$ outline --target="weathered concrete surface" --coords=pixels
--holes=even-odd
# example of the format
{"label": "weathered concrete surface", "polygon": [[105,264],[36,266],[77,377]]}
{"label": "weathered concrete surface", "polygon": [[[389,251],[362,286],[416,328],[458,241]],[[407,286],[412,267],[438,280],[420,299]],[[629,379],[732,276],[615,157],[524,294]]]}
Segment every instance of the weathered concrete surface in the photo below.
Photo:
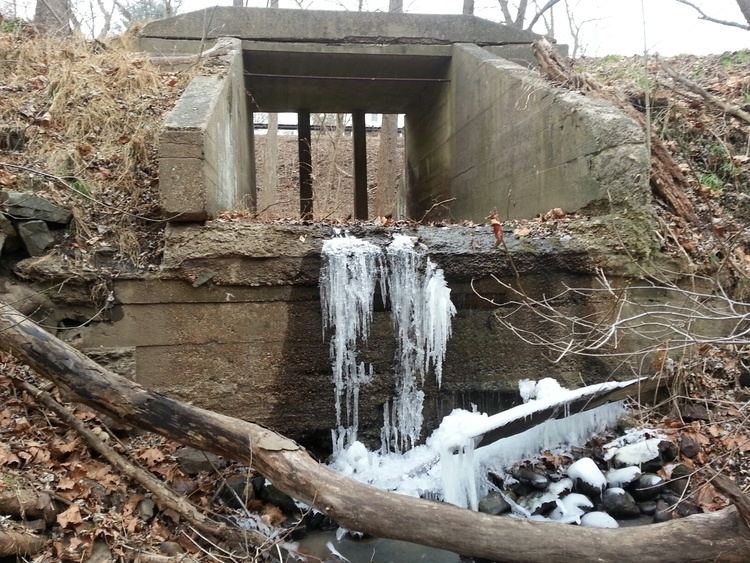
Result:
{"label": "weathered concrete surface", "polygon": [[407,143],[410,217],[419,217],[435,202],[455,198],[447,207],[451,218],[481,220],[495,207],[504,218],[530,217],[557,207],[569,212],[581,210],[594,214],[605,214],[615,210],[643,208],[649,200],[648,181],[649,164],[644,133],[633,121],[611,105],[554,87],[538,75],[474,45],[454,45],[449,84],[427,104],[407,115]]}
{"label": "weathered concrete surface", "polygon": [[234,38],[235,49],[222,58],[227,70],[223,73],[195,77],[165,120],[160,133],[159,147],[160,195],[164,214],[175,221],[205,220],[224,210],[252,206],[254,201],[254,169],[255,161],[252,149],[252,119],[248,109],[248,100],[244,90],[243,66],[240,42]]}
{"label": "weathered concrete surface", "polygon": [[[116,281],[114,289],[118,304],[111,313],[116,322],[83,328],[70,335],[89,351],[134,347],[138,382],[211,409],[254,420],[321,448],[327,448],[333,419],[333,395],[328,348],[322,333],[318,283],[322,242],[332,234],[332,227],[320,225],[210,223],[204,226],[172,225],[168,230],[163,270],[153,278]],[[570,358],[556,364],[546,359],[537,348],[522,343],[499,325],[494,315],[496,307],[479,298],[473,289],[501,304],[512,296],[488,276],[493,274],[511,282],[516,276],[504,249],[495,248],[491,228],[485,227],[406,227],[396,230],[417,236],[428,246],[430,255],[445,271],[458,311],[444,369],[443,388],[439,391],[433,382],[427,381],[426,420],[429,427],[447,409],[475,402],[494,409],[514,398],[518,379],[553,375],[572,385],[600,380],[610,374],[612,366],[598,359]],[[520,239],[506,232],[507,246],[528,293],[539,296],[557,291],[563,283],[577,288],[592,285],[596,266],[607,266],[604,255],[618,254],[613,243],[560,232]],[[392,394],[395,343],[390,315],[383,303],[377,302],[369,344],[362,351],[362,359],[373,364],[377,379],[363,394],[360,412],[365,435],[376,440],[382,421],[382,405]],[[394,230],[370,225],[351,225],[351,233],[385,246]],[[601,303],[581,300],[560,303],[561,312],[579,316],[609,305],[605,298]],[[556,335],[531,315],[522,315],[517,321],[530,330],[543,330],[551,337]],[[637,249],[634,258],[646,263],[651,250]],[[578,227],[585,232],[586,220]]]}
{"label": "weathered concrete surface", "polygon": [[356,43],[386,44],[393,43],[444,44],[468,42],[486,45],[529,44],[538,39],[538,35],[472,16],[419,14],[400,14],[377,12],[359,12],[254,8],[213,7],[151,22],[145,25],[140,34],[142,38],[164,38],[201,40],[225,36],[237,37],[246,40],[269,41],[297,41],[327,43]]}

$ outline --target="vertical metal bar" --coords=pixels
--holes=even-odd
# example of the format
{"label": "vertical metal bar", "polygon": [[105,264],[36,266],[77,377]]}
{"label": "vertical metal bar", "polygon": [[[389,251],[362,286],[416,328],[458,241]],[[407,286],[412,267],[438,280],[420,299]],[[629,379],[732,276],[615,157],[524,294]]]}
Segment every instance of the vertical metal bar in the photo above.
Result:
{"label": "vertical metal bar", "polygon": [[310,112],[301,112],[298,112],[298,138],[299,160],[300,194],[300,215],[302,219],[313,219],[313,196],[312,173],[311,135],[310,116]]}
{"label": "vertical metal bar", "polygon": [[366,127],[365,120],[365,113],[362,111],[357,111],[352,114],[353,126],[354,180],[354,218],[364,220],[368,219],[367,167]]}

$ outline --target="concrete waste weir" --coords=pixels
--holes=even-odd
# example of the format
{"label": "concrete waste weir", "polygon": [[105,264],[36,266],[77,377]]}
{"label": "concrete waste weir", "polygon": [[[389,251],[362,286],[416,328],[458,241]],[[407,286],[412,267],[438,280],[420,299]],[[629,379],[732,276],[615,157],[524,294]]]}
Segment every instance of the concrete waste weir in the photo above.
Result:
{"label": "concrete waste weir", "polygon": [[[490,276],[511,280],[522,274],[525,290],[535,295],[548,294],[563,285],[590,287],[599,266],[620,277],[636,271],[631,260],[648,261],[654,252],[648,203],[648,159],[642,131],[614,108],[553,87],[526,67],[532,58],[530,44],[538,37],[473,17],[377,14],[236,8],[213,8],[147,24],[140,35],[142,49],[165,55],[195,53],[222,40],[223,49],[206,74],[195,78],[163,125],[160,149],[160,187],[167,226],[163,262],[157,272],[119,277],[114,283],[115,306],[111,323],[98,323],[75,332],[82,348],[100,356],[110,349],[134,353],[133,376],[141,383],[205,407],[260,422],[313,446],[329,447],[334,415],[329,349],[323,338],[318,283],[322,243],[334,233],[330,225],[310,223],[259,224],[212,221],[221,211],[256,205],[252,115],[256,111],[333,112],[389,112],[406,114],[406,180],[399,195],[399,216],[418,219],[437,201],[452,199],[440,212],[454,221],[481,221],[495,207],[506,217],[530,217],[556,207],[585,217],[531,236],[506,233],[506,247],[497,247],[488,226],[398,227],[394,231],[418,236],[445,274],[458,310],[443,370],[443,389],[426,380],[425,425],[428,430],[442,413],[473,402],[490,411],[487,402],[511,397],[519,379],[554,375],[570,386],[607,377],[611,373],[603,359],[568,358],[555,364],[499,327],[494,317],[495,306],[479,298],[472,287],[500,304],[509,298]],[[384,403],[392,394],[393,330],[386,302],[376,305],[370,340],[359,354],[377,373],[360,408],[360,434],[366,439],[378,439]],[[365,223],[350,225],[351,234],[385,247],[394,230]],[[581,314],[607,303],[563,302],[562,309]],[[302,185],[300,211],[315,201]],[[533,331],[536,320],[520,319]]]}

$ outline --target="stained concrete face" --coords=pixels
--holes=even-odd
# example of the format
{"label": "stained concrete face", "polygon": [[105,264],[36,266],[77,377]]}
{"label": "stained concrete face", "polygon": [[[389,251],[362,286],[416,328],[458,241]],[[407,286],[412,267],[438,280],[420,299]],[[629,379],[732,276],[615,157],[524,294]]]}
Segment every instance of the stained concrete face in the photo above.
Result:
{"label": "stained concrete face", "polygon": [[450,218],[480,221],[494,208],[505,218],[527,218],[557,207],[569,212],[583,210],[597,215],[624,209],[641,209],[648,201],[648,158],[643,131],[634,122],[611,105],[553,87],[534,73],[474,45],[454,45],[449,75],[450,82],[434,93],[430,101],[407,114],[408,194],[409,216],[419,217],[437,201],[451,200],[445,207]]}
{"label": "stained concrete face", "polygon": [[252,136],[252,117],[244,87],[243,68],[240,42],[235,39],[224,39],[234,45],[221,60],[222,72],[194,77],[172,111],[167,116],[160,131],[159,158],[161,204],[165,214],[174,221],[200,221],[212,217],[225,210],[254,206],[254,160]]}

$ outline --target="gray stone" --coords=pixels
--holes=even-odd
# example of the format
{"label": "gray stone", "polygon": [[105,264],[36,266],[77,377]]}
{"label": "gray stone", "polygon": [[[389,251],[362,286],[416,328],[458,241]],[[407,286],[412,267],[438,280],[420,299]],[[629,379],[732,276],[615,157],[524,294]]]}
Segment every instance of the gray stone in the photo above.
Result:
{"label": "gray stone", "polygon": [[69,223],[72,217],[72,213],[68,210],[54,204],[43,198],[33,194],[24,192],[4,191],[0,191],[0,203],[7,214],[14,218],[25,219],[32,219],[61,224],[65,224]]}
{"label": "gray stone", "polygon": [[656,501],[645,501],[637,504],[642,514],[647,515],[654,515],[656,511],[656,507],[657,505]]}
{"label": "gray stone", "polygon": [[628,493],[622,489],[615,488],[605,490],[602,496],[602,506],[605,512],[616,518],[635,518],[639,516],[641,512],[633,497]]}
{"label": "gray stone", "polygon": [[652,500],[660,494],[664,488],[665,484],[662,478],[655,474],[649,473],[644,473],[640,478],[633,483],[629,489],[634,499],[640,501]]}
{"label": "gray stone", "polygon": [[155,503],[151,498],[144,498],[138,505],[137,510],[140,517],[142,519],[145,521],[150,521],[154,517]]}
{"label": "gray stone", "polygon": [[681,417],[687,422],[698,421],[710,421],[710,414],[704,405],[699,404],[692,402],[684,404],[680,408]]}
{"label": "gray stone", "polygon": [[219,468],[223,467],[224,463],[220,457],[210,452],[206,452],[190,447],[183,447],[174,452],[180,468],[186,475],[195,475],[202,472],[209,472]]}
{"label": "gray stone", "polygon": [[90,556],[86,559],[86,563],[109,563],[115,560],[106,542],[99,540],[94,542]]}
{"label": "gray stone", "polygon": [[515,472],[514,477],[522,483],[530,486],[538,490],[546,490],[550,482],[549,478],[545,475],[541,473],[528,468],[522,468]]}
{"label": "gray stone", "polygon": [[700,445],[695,439],[688,435],[684,434],[680,437],[680,452],[685,456],[689,458],[693,458],[698,455],[701,449]]}
{"label": "gray stone", "polygon": [[485,513],[493,515],[499,515],[507,513],[511,510],[511,506],[503,497],[500,493],[495,492],[491,492],[479,501],[479,511]]}
{"label": "gray stone", "polygon": [[45,221],[37,220],[32,220],[18,224],[18,232],[29,254],[34,257],[43,255],[55,242],[54,237],[50,231]]}
{"label": "gray stone", "polygon": [[2,213],[0,213],[0,253],[4,251],[11,251],[15,250],[19,247],[20,243],[17,232],[11,221]]}
{"label": "gray stone", "polygon": [[690,500],[677,495],[672,494],[668,492],[662,494],[663,501],[671,507],[674,507],[673,513],[673,517],[685,517],[701,513],[702,511],[695,503]]}
{"label": "gray stone", "polygon": [[693,473],[685,464],[679,464],[673,467],[669,482],[666,483],[666,489],[679,497],[682,497],[687,488],[689,483],[689,476]]}
{"label": "gray stone", "polygon": [[658,500],[656,503],[654,516],[653,517],[653,523],[659,523],[666,522],[672,519],[673,516],[671,511],[669,509],[669,504],[662,500]]}

